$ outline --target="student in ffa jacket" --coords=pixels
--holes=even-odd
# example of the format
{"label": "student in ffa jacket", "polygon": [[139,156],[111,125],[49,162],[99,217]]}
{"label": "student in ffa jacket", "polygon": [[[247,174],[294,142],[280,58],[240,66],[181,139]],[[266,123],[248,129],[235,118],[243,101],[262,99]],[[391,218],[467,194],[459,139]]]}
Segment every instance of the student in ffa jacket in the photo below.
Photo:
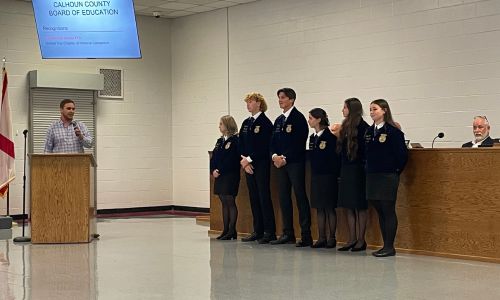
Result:
{"label": "student in ffa jacket", "polygon": [[[319,237],[316,243],[311,246],[313,248],[336,248],[336,213],[335,209],[337,205],[338,191],[338,180],[340,165],[340,160],[336,150],[337,137],[328,129],[329,123],[328,116],[324,110],[320,108],[316,108],[309,111],[308,125],[316,131],[310,137],[309,143],[310,155],[311,177],[311,191],[310,196],[312,208],[316,208],[317,212],[317,217]],[[327,240],[327,226],[328,228],[329,237]]]}
{"label": "student in ffa jacket", "polygon": [[239,140],[241,159],[240,163],[246,174],[246,179],[249,195],[253,219],[253,233],[248,237],[242,239],[243,243],[257,240],[261,244],[266,244],[276,239],[275,217],[271,199],[270,182],[270,174],[271,162],[269,154],[270,143],[273,127],[272,123],[265,114],[267,107],[266,101],[262,95],[258,93],[252,93],[247,95],[244,101],[246,102],[248,110],[252,116],[244,120],[240,129]]}
{"label": "student in ffa jacket", "polygon": [[362,105],[359,99],[355,98],[350,98],[345,100],[342,112],[344,119],[340,128],[339,135],[337,142],[337,152],[341,157],[341,167],[339,185],[339,192],[338,207],[346,210],[347,219],[349,234],[349,242],[344,246],[339,248],[338,251],[348,251],[357,252],[366,250],[365,234],[368,215],[368,204],[365,191],[366,182],[364,138],[366,130],[369,126],[363,119],[363,112]]}
{"label": "student in ffa jacket", "polygon": [[298,208],[302,239],[295,244],[298,247],[312,246],[312,239],[310,229],[311,222],[309,202],[306,194],[305,185],[305,157],[306,153],[305,148],[308,135],[308,127],[307,122],[303,114],[298,111],[294,106],[296,95],[294,90],[290,88],[283,88],[277,91],[280,107],[284,112],[275,120],[271,144],[272,161],[277,170],[279,190],[280,205],[283,223],[283,235],[277,240],[270,243],[275,244],[295,243],[295,237],[293,223],[293,211],[291,194],[292,186],[294,191],[296,199],[296,204]]}
{"label": "student in ffa jacket", "polygon": [[490,125],[488,119],[484,116],[475,116],[473,122],[473,128],[474,140],[470,142],[463,144],[462,147],[465,148],[489,147],[493,147],[494,142],[489,135],[490,129]]}
{"label": "student in ffa jacket", "polygon": [[408,156],[408,152],[404,137],[404,133],[398,128],[393,120],[390,108],[386,100],[380,99],[373,101],[370,105],[370,115],[374,123],[366,132],[365,136],[366,150],[366,194],[367,198],[375,208],[379,216],[379,222],[384,244],[383,248],[371,254],[377,257],[395,256],[396,252],[394,246],[394,241],[396,234],[398,221],[396,214],[396,205],[397,193],[399,182],[399,177],[407,162]]}
{"label": "student in ffa jacket", "polygon": [[221,201],[222,206],[224,229],[221,235],[216,239],[225,240],[237,239],[236,224],[238,213],[235,201],[238,192],[240,179],[240,156],[238,144],[238,129],[235,121],[232,116],[227,115],[220,118],[219,129],[223,136],[217,140],[210,162],[210,171],[214,178],[214,194],[218,195]]}

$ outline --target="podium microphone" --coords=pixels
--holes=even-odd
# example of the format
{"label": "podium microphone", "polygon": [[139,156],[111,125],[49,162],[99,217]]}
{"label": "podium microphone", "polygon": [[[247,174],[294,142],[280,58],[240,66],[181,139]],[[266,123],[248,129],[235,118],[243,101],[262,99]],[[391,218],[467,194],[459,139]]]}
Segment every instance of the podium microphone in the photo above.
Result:
{"label": "podium microphone", "polygon": [[22,243],[31,242],[31,238],[29,237],[25,237],[25,229],[26,207],[26,155],[27,135],[28,131],[26,128],[23,132],[24,138],[24,158],[23,156],[24,162],[23,184],[23,204],[22,225],[22,237],[17,237],[12,240],[17,243]]}
{"label": "podium microphone", "polygon": [[441,133],[437,133],[439,134],[433,139],[431,148],[435,147],[434,146],[434,143],[437,138],[442,138],[444,137],[444,133],[443,132],[439,132]]}

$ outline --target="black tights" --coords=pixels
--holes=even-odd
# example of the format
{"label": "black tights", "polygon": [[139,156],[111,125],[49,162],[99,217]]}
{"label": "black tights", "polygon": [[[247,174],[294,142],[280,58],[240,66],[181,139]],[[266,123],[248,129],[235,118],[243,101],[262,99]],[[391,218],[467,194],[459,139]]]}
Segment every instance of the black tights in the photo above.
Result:
{"label": "black tights", "polygon": [[317,219],[319,236],[318,239],[320,241],[326,240],[327,232],[327,226],[328,224],[329,239],[335,239],[336,228],[337,218],[335,208],[317,208]]}
{"label": "black tights", "polygon": [[395,206],[395,201],[371,201],[379,216],[379,221],[380,229],[382,236],[384,244],[384,249],[394,249],[394,242],[397,230],[398,222]]}
{"label": "black tights", "polygon": [[349,244],[356,243],[356,248],[362,247],[365,242],[365,236],[368,214],[368,209],[360,210],[351,209],[347,209],[347,217],[349,233]]}
{"label": "black tights", "polygon": [[223,233],[232,233],[236,231],[236,225],[238,214],[237,207],[235,201],[235,197],[231,195],[219,195],[222,204],[223,220],[224,228]]}

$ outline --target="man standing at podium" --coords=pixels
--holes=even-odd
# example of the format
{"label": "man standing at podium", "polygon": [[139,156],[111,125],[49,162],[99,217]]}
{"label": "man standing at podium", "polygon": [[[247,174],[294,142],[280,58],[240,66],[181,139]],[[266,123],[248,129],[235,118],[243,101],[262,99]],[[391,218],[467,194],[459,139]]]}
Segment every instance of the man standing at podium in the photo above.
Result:
{"label": "man standing at podium", "polygon": [[474,140],[470,142],[466,143],[461,146],[464,148],[468,148],[473,147],[471,148],[486,147],[493,147],[493,139],[489,136],[490,128],[489,122],[486,116],[475,116],[473,122],[473,128]]}
{"label": "man standing at podium", "polygon": [[84,153],[84,148],[91,148],[93,140],[87,128],[84,123],[73,119],[75,112],[75,104],[73,100],[69,99],[64,99],[60,104],[60,110],[61,116],[59,120],[53,122],[47,131],[44,150],[45,153]]}

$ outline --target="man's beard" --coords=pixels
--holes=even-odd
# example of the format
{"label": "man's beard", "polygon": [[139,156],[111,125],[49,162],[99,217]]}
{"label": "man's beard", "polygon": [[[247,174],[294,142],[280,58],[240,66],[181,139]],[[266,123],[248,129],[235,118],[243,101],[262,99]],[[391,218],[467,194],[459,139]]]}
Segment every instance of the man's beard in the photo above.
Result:
{"label": "man's beard", "polygon": [[475,136],[475,141],[476,143],[481,141],[486,137],[482,135],[478,136]]}

